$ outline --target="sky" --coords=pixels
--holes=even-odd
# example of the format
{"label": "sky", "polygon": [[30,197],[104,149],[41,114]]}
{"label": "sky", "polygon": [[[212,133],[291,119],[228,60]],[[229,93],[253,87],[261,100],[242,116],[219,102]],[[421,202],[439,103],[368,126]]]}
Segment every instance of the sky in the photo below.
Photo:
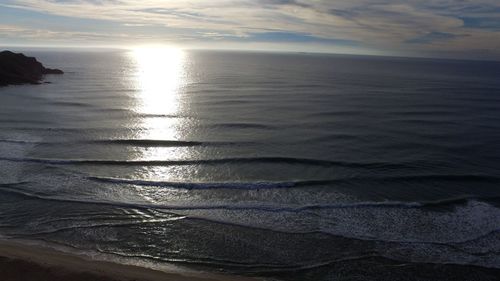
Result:
{"label": "sky", "polygon": [[500,60],[500,0],[494,0],[342,0],[114,0],[0,0],[0,46],[112,47],[127,48],[144,45],[165,45],[189,48],[321,52],[378,55],[411,56]]}

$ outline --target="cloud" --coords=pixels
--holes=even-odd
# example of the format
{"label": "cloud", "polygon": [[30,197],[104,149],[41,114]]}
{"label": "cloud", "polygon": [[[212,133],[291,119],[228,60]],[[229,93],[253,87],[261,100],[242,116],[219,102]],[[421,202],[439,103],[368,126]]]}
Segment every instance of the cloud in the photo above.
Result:
{"label": "cloud", "polygon": [[[40,13],[49,16],[105,21],[122,27],[119,32],[133,37],[141,34],[135,29],[154,27],[156,34],[149,34],[151,39],[180,40],[221,40],[241,42],[243,37],[249,42],[253,41],[298,42],[304,41],[335,46],[353,45],[375,50],[385,50],[392,54],[423,53],[439,49],[465,53],[477,51],[477,40],[486,40],[491,46],[481,46],[500,56],[500,25],[496,19],[500,18],[500,3],[496,0],[409,0],[404,2],[392,0],[352,0],[348,1],[322,0],[201,0],[194,1],[180,0],[163,1],[158,0],[6,0],[0,6]],[[101,33],[116,32],[116,29],[112,30],[104,24]],[[73,26],[74,31],[85,32],[86,26]]]}
{"label": "cloud", "polygon": [[[81,40],[85,41],[110,38],[110,34],[101,33],[85,32],[66,32],[43,29],[26,28],[21,26],[9,25],[0,25],[0,36],[5,37],[9,37],[25,39],[35,39],[58,40],[63,40],[67,39],[74,40]],[[111,38],[116,40],[126,38],[129,36],[126,34],[114,34]]]}
{"label": "cloud", "polygon": [[495,31],[500,31],[500,21],[498,17],[488,16],[484,16],[486,17],[463,17],[460,19],[464,22],[464,27],[470,28],[483,29]]}
{"label": "cloud", "polygon": [[460,35],[456,35],[451,33],[437,32],[432,32],[425,34],[425,35],[410,39],[406,41],[407,43],[416,44],[426,44],[438,41],[452,40],[453,39],[460,37]]}
{"label": "cloud", "polygon": [[[24,41],[43,40],[44,42],[83,43],[90,43],[109,42],[110,40],[114,42],[129,42],[133,40],[138,40],[149,41],[159,39],[154,36],[141,34],[117,33],[84,32],[80,31],[56,31],[47,29],[35,28],[28,28],[17,25],[4,25],[0,24],[0,37],[5,38],[3,39],[10,38],[20,41]],[[175,35],[175,40],[185,41],[191,38],[183,38]]]}

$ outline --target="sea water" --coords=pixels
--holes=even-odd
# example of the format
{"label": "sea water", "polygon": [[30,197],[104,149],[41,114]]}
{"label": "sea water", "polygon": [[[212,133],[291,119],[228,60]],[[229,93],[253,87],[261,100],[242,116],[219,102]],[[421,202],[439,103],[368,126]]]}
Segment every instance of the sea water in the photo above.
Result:
{"label": "sea water", "polygon": [[345,268],[373,268],[390,263],[471,266],[500,269],[500,62],[491,62],[304,54],[164,50],[152,50],[88,52],[35,50],[26,54],[34,55],[48,67],[62,68],[66,74],[45,76],[49,84],[0,87],[0,232],[1,236],[57,244],[83,251],[108,254],[145,261],[189,265],[208,270],[257,275],[280,279],[341,280],[356,275]]}

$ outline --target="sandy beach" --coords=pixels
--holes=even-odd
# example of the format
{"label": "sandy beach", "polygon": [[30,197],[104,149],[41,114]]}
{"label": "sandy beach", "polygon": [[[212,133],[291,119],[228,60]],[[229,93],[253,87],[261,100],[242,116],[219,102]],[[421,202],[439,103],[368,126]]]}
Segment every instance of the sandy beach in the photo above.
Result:
{"label": "sandy beach", "polygon": [[2,281],[31,281],[35,280],[40,281],[63,281],[67,280],[76,281],[101,281],[105,280],[114,281],[126,281],[130,280],[139,281],[185,281],[189,280],[194,281],[233,281],[258,280],[252,278],[206,273],[184,272],[180,273],[166,272],[151,269],[137,266],[120,264],[107,261],[90,260],[84,257],[61,252],[51,248],[24,244],[18,242],[6,241],[0,241],[0,275]]}

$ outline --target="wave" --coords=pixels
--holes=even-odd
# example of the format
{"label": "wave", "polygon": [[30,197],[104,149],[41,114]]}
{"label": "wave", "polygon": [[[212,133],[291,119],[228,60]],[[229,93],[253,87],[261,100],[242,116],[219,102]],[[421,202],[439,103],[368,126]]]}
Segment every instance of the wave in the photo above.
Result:
{"label": "wave", "polygon": [[[39,131],[46,132],[48,131],[53,132],[72,133],[85,134],[89,134],[95,132],[100,132],[119,131],[124,129],[122,128],[114,128],[98,127],[88,128],[66,127],[31,127],[26,126],[20,127],[4,126],[0,126],[0,130],[25,131]],[[126,130],[135,131],[140,131],[142,128],[129,128]]]}
{"label": "wave", "polygon": [[438,110],[431,110],[423,108],[419,110],[410,110],[412,109],[404,110],[395,110],[388,112],[391,114],[395,116],[422,116],[426,117],[439,115],[443,116],[456,114],[455,113],[454,111]]}
{"label": "wave", "polygon": [[92,144],[105,144],[126,145],[146,147],[181,147],[204,146],[220,146],[241,145],[245,145],[256,144],[253,142],[237,142],[205,141],[186,141],[166,140],[144,139],[110,139],[94,140],[74,141],[64,142],[52,141],[50,142],[40,141],[20,140],[8,139],[0,139],[0,143],[28,144],[45,145],[54,145],[77,144],[83,144],[87,143]]}
{"label": "wave", "polygon": [[174,182],[162,181],[140,180],[118,178],[102,177],[88,177],[88,179],[101,182],[138,185],[145,186],[152,186],[167,187],[187,189],[267,189],[286,188],[293,187],[306,182],[217,182],[213,183],[195,182]]}
{"label": "wave", "polygon": [[146,186],[152,186],[172,188],[193,189],[244,189],[248,190],[257,189],[275,189],[284,188],[303,187],[322,186],[340,184],[347,184],[361,181],[365,182],[386,181],[400,181],[405,182],[436,181],[476,182],[487,183],[500,183],[500,177],[491,176],[469,175],[422,175],[420,176],[406,176],[384,177],[356,177],[333,179],[309,180],[279,181],[266,181],[244,182],[186,182],[160,181],[141,179],[135,179],[89,176],[87,179],[100,182]]}
{"label": "wave", "polygon": [[300,205],[296,206],[290,205],[252,204],[234,204],[180,205],[163,205],[152,203],[126,202],[121,202],[102,200],[85,199],[67,198],[41,194],[37,194],[23,190],[19,187],[29,182],[15,182],[17,183],[0,184],[0,191],[34,199],[75,203],[103,205],[141,209],[174,210],[225,210],[242,211],[249,210],[270,212],[275,213],[286,212],[297,213],[315,210],[336,209],[363,209],[386,208],[416,209],[440,206],[459,205],[463,205],[473,201],[496,202],[500,202],[500,196],[465,196],[432,201],[411,202],[393,201],[352,202],[348,203],[318,204]]}
{"label": "wave", "polygon": [[82,107],[92,107],[94,106],[89,103],[82,102],[68,101],[53,101],[55,102],[51,102],[51,104],[63,106],[67,106]]}
{"label": "wave", "polygon": [[307,138],[308,141],[315,142],[325,142],[332,143],[332,141],[337,141],[342,140],[347,141],[351,141],[359,139],[360,137],[359,135],[338,133],[333,133],[335,134],[330,134],[322,136],[312,136]]}
{"label": "wave", "polygon": [[[287,217],[294,214],[317,216],[312,211],[318,211],[332,209],[349,209],[349,213],[354,212],[354,214],[369,213],[380,211],[386,212],[390,209],[398,208],[391,216],[406,216],[408,208],[418,211],[421,215],[428,211],[441,212],[437,210],[430,210],[424,208],[440,205],[461,205],[460,209],[453,211],[454,216],[459,216],[463,212],[475,212],[474,207],[481,201],[489,202],[494,201],[499,202],[500,198],[494,198],[466,197],[447,199],[439,201],[417,202],[360,202],[295,206],[282,206],[259,204],[218,204],[176,205],[162,205],[145,202],[120,202],[85,199],[56,197],[23,191],[22,187],[10,188],[0,188],[0,191],[14,194],[31,199],[78,204],[91,204],[103,206],[144,210],[156,210],[166,214],[177,216],[175,220],[185,220],[194,221],[268,231],[287,234],[315,235],[319,234],[332,236],[336,236],[363,241],[369,241],[411,244],[416,245],[431,245],[451,247],[455,250],[464,251],[463,244],[490,238],[489,237],[498,235],[500,228],[492,227],[483,231],[468,233],[471,235],[450,236],[443,240],[425,236],[411,237],[393,237],[390,231],[386,234],[374,232],[378,235],[367,235],[361,234],[350,226],[349,220],[356,225],[368,217],[348,216],[346,221],[338,228],[317,228],[314,223],[311,228],[281,227],[268,222],[261,222],[258,218],[264,213],[266,217],[275,212],[278,217]],[[232,211],[236,217],[220,218],[217,211]],[[241,214],[245,217],[251,216],[255,220],[249,221],[242,219]],[[259,216],[255,217],[247,211],[256,211]],[[463,223],[458,217],[456,223]],[[486,208],[496,208],[490,205]],[[477,210],[483,212],[485,208]],[[342,210],[339,214],[345,214]],[[215,213],[207,212],[208,211],[215,211]],[[364,234],[366,230],[362,227]]]}
{"label": "wave", "polygon": [[155,262],[159,261],[180,264],[210,266],[222,266],[232,268],[245,268],[245,273],[265,273],[278,272],[297,271],[317,268],[336,263],[374,258],[385,258],[382,256],[374,253],[356,256],[351,256],[319,262],[309,262],[288,264],[270,263],[264,263],[248,262],[232,260],[217,259],[213,257],[209,258],[196,257],[194,258],[175,258],[164,256],[156,256],[144,254],[128,253],[107,250],[98,249],[99,253],[105,254],[109,254],[120,257],[141,259],[142,260],[149,260]]}
{"label": "wave", "polygon": [[135,146],[154,147],[180,147],[203,146],[221,146],[230,145],[247,144],[242,142],[221,142],[213,141],[215,142],[205,141],[188,141],[166,140],[144,139],[108,139],[106,140],[94,140],[89,142],[93,143],[106,144],[129,145]]}
{"label": "wave", "polygon": [[380,269],[385,271],[386,267],[415,266],[417,270],[423,266],[428,267],[427,271],[435,270],[435,265],[454,266],[464,266],[468,270],[476,271],[478,270],[498,270],[500,267],[494,266],[479,265],[466,260],[453,262],[442,262],[436,261],[427,263],[420,260],[410,260],[393,257],[389,254],[372,250],[367,250],[358,254],[352,253],[346,255],[323,260],[306,260],[289,263],[246,262],[241,260],[228,260],[212,258],[192,257],[176,258],[165,256],[156,256],[145,254],[119,252],[115,250],[108,250],[98,249],[99,253],[107,255],[151,261],[155,263],[159,261],[173,263],[191,265],[205,265],[229,268],[233,270],[244,269],[245,274],[251,274],[255,273],[260,275],[264,273],[297,273],[302,271],[320,268],[337,264],[356,262],[366,262],[373,266],[374,262],[379,264]]}
{"label": "wave", "polygon": [[415,167],[410,163],[396,163],[374,162],[359,162],[337,161],[316,159],[287,157],[258,157],[236,158],[203,159],[191,160],[129,160],[95,159],[62,159],[40,158],[20,158],[0,157],[0,160],[18,162],[39,163],[57,165],[94,165],[129,166],[158,166],[181,165],[194,165],[239,164],[278,164],[301,165],[332,167],[363,168],[402,168]]}
{"label": "wave", "polygon": [[195,117],[190,115],[176,114],[162,114],[148,113],[144,113],[132,111],[134,116],[140,118],[157,118],[176,119],[195,119]]}
{"label": "wave", "polygon": [[[1,119],[0,120],[0,124],[14,124],[18,125],[21,124],[40,125],[53,125],[55,122],[40,120],[24,120],[3,118]],[[5,128],[9,128],[7,127],[2,127]]]}
{"label": "wave", "polygon": [[470,182],[495,183],[500,183],[500,176],[483,175],[477,174],[462,175],[442,174],[432,174],[430,175],[418,175],[402,176],[398,176],[379,178],[377,179],[392,181],[396,180],[407,181],[443,181],[464,182]]}
{"label": "wave", "polygon": [[5,139],[0,139],[0,143],[6,143],[23,144],[40,144],[40,142],[27,140],[21,140]]}
{"label": "wave", "polygon": [[130,109],[126,108],[110,108],[106,107],[104,108],[92,108],[88,110],[90,110],[98,112],[105,112],[107,113],[112,112],[127,113],[134,112]]}
{"label": "wave", "polygon": [[255,273],[274,272],[279,272],[293,270],[310,269],[333,263],[336,261],[314,264],[300,264],[296,265],[294,264],[290,265],[270,263],[249,263],[241,261],[218,259],[213,257],[209,258],[196,257],[192,258],[176,258],[164,256],[156,256],[145,254],[131,253],[127,253],[109,250],[97,249],[98,252],[102,254],[111,255],[121,257],[152,261],[156,263],[159,261],[164,262],[189,265],[213,266],[234,268],[245,268],[245,273],[251,273],[250,269],[254,269]]}
{"label": "wave", "polygon": [[16,182],[4,183],[0,183],[0,188],[3,187],[15,187],[23,185],[28,183],[30,183],[26,181],[22,181],[20,182]]}
{"label": "wave", "polygon": [[316,117],[314,118],[321,117],[347,117],[358,116],[362,114],[364,112],[357,110],[336,110],[334,111],[323,111],[311,113],[306,116],[309,117]]}
{"label": "wave", "polygon": [[209,127],[219,128],[236,129],[258,129],[271,130],[275,128],[271,125],[267,125],[255,123],[216,123],[218,124],[209,125]]}

